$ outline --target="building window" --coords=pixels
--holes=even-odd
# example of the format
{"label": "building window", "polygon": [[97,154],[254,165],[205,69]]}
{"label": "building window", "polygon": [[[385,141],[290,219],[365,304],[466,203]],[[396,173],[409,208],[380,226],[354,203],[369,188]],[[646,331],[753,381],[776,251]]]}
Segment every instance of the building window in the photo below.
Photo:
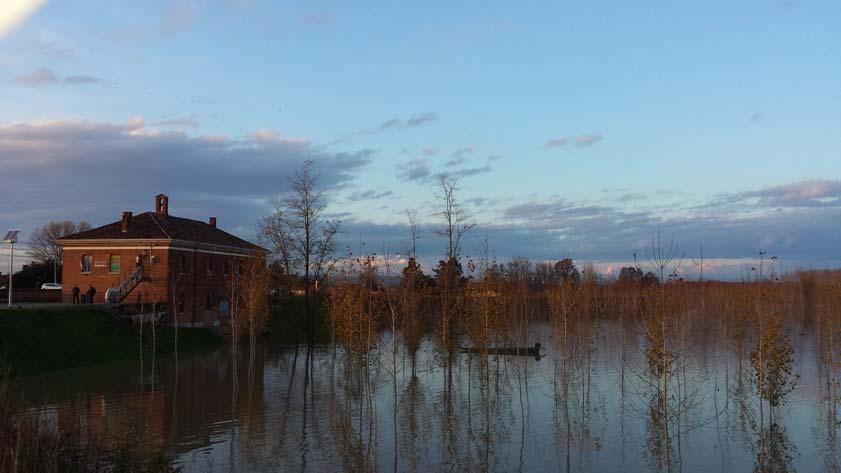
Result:
{"label": "building window", "polygon": [[183,301],[178,301],[176,308],[176,312],[178,315],[182,315],[183,314],[185,309],[185,305]]}
{"label": "building window", "polygon": [[179,269],[179,273],[182,274],[186,274],[187,263],[185,255],[181,254],[178,259]]}
{"label": "building window", "polygon": [[229,274],[229,260],[227,259],[226,258],[223,262],[223,273],[226,278]]}
{"label": "building window", "polygon": [[223,295],[220,299],[219,306],[219,311],[220,315],[228,316],[229,314],[229,302],[227,297]]}
{"label": "building window", "polygon": [[213,261],[212,257],[208,256],[207,261],[207,265],[206,270],[207,274],[212,274],[213,272]]}
{"label": "building window", "polygon": [[92,256],[90,255],[82,255],[81,262],[81,272],[86,273],[87,273],[91,272],[92,262]]}
{"label": "building window", "polygon": [[208,312],[212,310],[214,305],[213,301],[213,297],[212,293],[207,293],[205,299],[205,310],[208,311]]}
{"label": "building window", "polygon": [[109,258],[109,272],[114,273],[119,273],[120,271],[120,255],[110,255]]}

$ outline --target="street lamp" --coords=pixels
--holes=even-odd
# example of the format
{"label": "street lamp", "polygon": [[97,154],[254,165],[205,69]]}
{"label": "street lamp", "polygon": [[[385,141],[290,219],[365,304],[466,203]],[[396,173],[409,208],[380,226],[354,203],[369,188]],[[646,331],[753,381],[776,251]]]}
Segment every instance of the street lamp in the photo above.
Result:
{"label": "street lamp", "polygon": [[8,294],[8,307],[11,308],[12,306],[13,275],[13,253],[14,245],[17,241],[20,230],[18,229],[14,229],[7,232],[3,240],[6,244],[7,242],[10,246],[9,263],[9,271]]}

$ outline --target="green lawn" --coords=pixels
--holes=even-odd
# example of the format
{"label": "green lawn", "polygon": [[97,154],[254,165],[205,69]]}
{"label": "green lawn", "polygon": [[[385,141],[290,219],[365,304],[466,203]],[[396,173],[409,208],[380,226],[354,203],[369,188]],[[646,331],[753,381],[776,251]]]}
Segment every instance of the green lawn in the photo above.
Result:
{"label": "green lawn", "polygon": [[[130,324],[110,317],[105,309],[96,307],[38,307],[6,310],[0,311],[0,368],[7,370],[14,376],[24,376],[45,372],[118,360],[139,357],[139,335]],[[209,330],[197,328],[180,328],[178,332],[179,353],[217,346],[223,340]],[[157,352],[163,354],[174,352],[174,328],[160,327],[157,333]],[[146,351],[151,350],[151,338],[147,328],[143,338]]]}

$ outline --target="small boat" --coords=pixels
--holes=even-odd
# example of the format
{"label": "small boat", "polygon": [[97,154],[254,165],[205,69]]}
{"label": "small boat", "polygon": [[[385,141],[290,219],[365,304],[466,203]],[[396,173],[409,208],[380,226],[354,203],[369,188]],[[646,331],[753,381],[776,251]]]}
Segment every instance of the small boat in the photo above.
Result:
{"label": "small boat", "polygon": [[534,347],[489,347],[485,348],[477,347],[460,347],[459,352],[464,353],[483,354],[485,353],[497,355],[522,356],[527,356],[540,357],[541,343],[535,343]]}

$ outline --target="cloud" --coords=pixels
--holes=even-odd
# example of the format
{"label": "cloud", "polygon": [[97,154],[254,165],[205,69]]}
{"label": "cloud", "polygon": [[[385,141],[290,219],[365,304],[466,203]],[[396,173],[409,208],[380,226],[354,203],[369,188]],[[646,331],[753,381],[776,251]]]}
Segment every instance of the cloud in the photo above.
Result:
{"label": "cloud", "polygon": [[276,131],[269,129],[261,129],[252,134],[252,137],[256,140],[262,142],[271,142],[279,140],[280,136]]}
{"label": "cloud", "polygon": [[573,138],[560,137],[549,139],[544,143],[544,147],[549,148],[556,148],[564,146],[571,143],[578,147],[588,147],[604,139],[600,134],[583,133],[578,135]]}
{"label": "cloud", "polygon": [[402,121],[398,118],[392,118],[381,124],[378,129],[380,130],[384,130],[401,127],[402,125]]}
{"label": "cloud", "polygon": [[407,121],[405,126],[408,128],[412,128],[420,126],[426,123],[433,122],[438,120],[437,114],[430,112],[425,113],[417,114],[411,116]]}
{"label": "cloud", "polygon": [[836,207],[841,206],[841,180],[814,179],[802,181],[750,191],[720,195],[714,200],[713,205],[737,205],[742,207],[767,208],[825,207]]}
{"label": "cloud", "polygon": [[463,156],[460,156],[452,158],[445,163],[445,167],[452,167],[457,166],[463,164],[467,161],[467,158]]}
{"label": "cloud", "polygon": [[[195,115],[189,115],[191,116],[178,117],[167,119],[153,123],[152,122],[152,126],[166,127],[187,128],[198,128],[200,124]],[[264,131],[265,130],[260,130],[254,134],[255,136]]]}
{"label": "cloud", "polygon": [[476,149],[476,145],[470,145],[459,148],[452,153],[451,157],[456,158],[463,157],[472,154]]}
{"label": "cloud", "polygon": [[404,181],[417,181],[422,182],[427,180],[432,175],[428,164],[428,160],[424,158],[417,158],[398,165],[398,169],[397,176]]}
{"label": "cloud", "polygon": [[59,79],[51,69],[45,68],[41,68],[25,74],[16,77],[15,82],[22,85],[33,87],[57,82]]}
{"label": "cloud", "polygon": [[372,200],[382,199],[388,197],[394,197],[394,192],[390,190],[378,192],[374,189],[363,192],[355,192],[351,194],[347,199],[351,201]]}
{"label": "cloud", "polygon": [[643,200],[649,197],[645,193],[641,192],[632,192],[631,193],[627,193],[617,196],[614,200],[622,202],[628,201]]}
{"label": "cloud", "polygon": [[274,197],[288,192],[288,176],[306,160],[313,160],[322,186],[337,190],[349,184],[361,169],[371,162],[374,152],[368,149],[343,152],[328,152],[295,139],[283,139],[267,142],[253,138],[233,139],[216,136],[192,136],[183,132],[149,130],[142,119],[136,118],[124,123],[69,120],[11,123],[0,123],[0,154],[3,158],[3,171],[0,175],[0,187],[16,190],[0,199],[0,213],[4,220],[26,229],[53,219],[86,219],[97,225],[116,220],[122,210],[143,210],[151,208],[151,198],[160,191],[170,195],[171,208],[178,215],[203,219],[208,215],[217,215],[226,229],[249,233],[258,218],[268,210],[267,203]]}
{"label": "cloud", "polygon": [[5,0],[0,11],[0,38],[2,38],[22,23],[37,10],[46,3],[46,0]]}
{"label": "cloud", "polygon": [[583,147],[588,147],[598,142],[603,140],[603,136],[596,134],[582,134],[575,137],[575,142],[576,146]]}
{"label": "cloud", "polygon": [[41,27],[27,29],[14,39],[13,50],[22,56],[33,57],[45,57],[52,60],[57,59],[65,59],[74,58],[78,52],[78,47],[74,41],[51,30]]}
{"label": "cloud", "polygon": [[100,79],[89,75],[71,75],[64,78],[64,82],[73,85],[78,85],[94,83],[100,82]]}
{"label": "cloud", "polygon": [[546,141],[544,145],[547,148],[553,148],[563,146],[567,144],[568,140],[565,138],[554,138]]}
{"label": "cloud", "polygon": [[390,129],[407,128],[412,128],[420,126],[426,123],[433,122],[438,119],[437,114],[430,112],[414,114],[404,123],[400,118],[392,118],[382,123],[377,129],[381,131]]}
{"label": "cloud", "polygon": [[[15,78],[15,82],[21,85],[32,87],[36,87],[56,83],[62,80],[61,77],[48,68],[39,68],[29,73],[21,75]],[[71,75],[63,79],[64,83],[70,85],[81,85],[99,82],[98,78],[88,75]]]}
{"label": "cloud", "polygon": [[199,6],[195,3],[191,2],[175,2],[168,8],[163,17],[161,29],[162,33],[170,35],[179,33],[190,27],[196,20],[200,12]]}
{"label": "cloud", "polygon": [[[633,205],[603,199],[577,202],[558,198],[536,199],[512,203],[499,209],[499,215],[479,222],[475,230],[467,234],[462,242],[463,256],[477,255],[486,237],[492,252],[501,262],[518,255],[537,261],[548,261],[570,256],[578,263],[594,262],[599,271],[616,275],[621,267],[632,264],[635,251],[644,270],[650,270],[645,251],[659,230],[667,240],[674,235],[681,254],[687,255],[679,272],[686,278],[697,278],[698,270],[690,258],[698,258],[698,243],[703,243],[706,277],[737,279],[743,275],[746,265],[757,264],[759,248],[778,258],[777,272],[794,270],[801,267],[823,268],[841,265],[837,252],[838,216],[841,205],[816,207],[765,208],[748,216],[744,215],[740,207],[721,207],[712,199],[701,208],[686,208],[674,213],[650,205],[660,198],[653,193],[649,202],[627,189],[625,194],[634,197]],[[358,245],[359,238],[375,247],[405,248],[408,229],[405,224],[381,224],[368,221],[362,216],[348,215],[342,224],[348,239],[340,244]],[[433,236],[439,224],[430,214],[420,225],[421,235],[418,251],[425,270],[430,271],[445,249],[440,238]],[[831,188],[796,184],[772,187],[753,192],[765,195],[791,196],[788,201],[823,197],[835,194]],[[502,204],[477,197],[466,197],[461,201],[472,206],[486,208]],[[470,189],[462,185],[465,194]]]}
{"label": "cloud", "polygon": [[[536,200],[512,204],[503,210],[499,220],[502,231],[541,237],[534,247],[526,247],[524,255],[537,258],[568,252],[580,260],[621,261],[634,251],[643,254],[652,236],[661,231],[670,238],[673,233],[681,249],[693,256],[700,241],[707,257],[728,260],[731,264],[721,264],[721,277],[739,267],[736,260],[756,258],[757,250],[763,249],[785,261],[789,270],[804,266],[840,264],[834,259],[838,228],[837,216],[841,210],[841,183],[837,181],[805,181],[803,182],[717,197],[699,206],[688,207],[673,211],[645,205],[641,196],[632,193],[625,195],[637,201],[632,208],[625,205],[606,205],[601,202],[575,202],[562,199]],[[750,205],[753,211],[745,213],[745,204]],[[722,205],[723,201],[737,205]]]}
{"label": "cloud", "polygon": [[763,120],[764,116],[763,114],[759,112],[754,112],[756,113],[751,114],[749,118],[750,121],[755,123],[759,122]]}
{"label": "cloud", "polygon": [[396,117],[387,120],[374,129],[362,129],[351,132],[326,144],[326,146],[330,146],[346,142],[358,136],[371,136],[389,130],[399,130],[417,127],[429,122],[436,121],[438,118],[435,113],[427,112],[429,113],[414,114],[405,122],[401,119]]}
{"label": "cloud", "polygon": [[443,176],[451,176],[460,178],[465,177],[469,177],[493,171],[491,165],[487,164],[477,167],[454,169],[450,169],[464,164],[467,160],[463,153],[456,152],[454,158],[447,161],[443,166],[448,169],[433,173],[428,157],[417,158],[398,164],[397,169],[397,177],[405,181],[414,181],[420,183],[426,183],[433,179]]}
{"label": "cloud", "polygon": [[487,164],[486,165],[478,167],[460,169],[454,172],[455,175],[460,178],[463,177],[468,177],[477,175],[492,172],[492,167]]}
{"label": "cloud", "polygon": [[470,154],[474,153],[476,149],[475,145],[470,145],[463,147],[459,148],[451,154],[450,159],[445,163],[445,167],[452,167],[457,166],[463,164],[467,161]]}

